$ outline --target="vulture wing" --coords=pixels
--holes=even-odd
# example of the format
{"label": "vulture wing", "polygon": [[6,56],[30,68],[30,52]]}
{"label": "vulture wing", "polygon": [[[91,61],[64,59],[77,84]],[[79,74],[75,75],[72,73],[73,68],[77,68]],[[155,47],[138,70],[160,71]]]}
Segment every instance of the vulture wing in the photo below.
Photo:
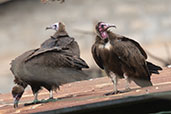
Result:
{"label": "vulture wing", "polygon": [[[146,58],[144,59],[147,59],[147,55],[143,48],[139,45],[139,43],[131,39],[127,38],[123,36],[122,35],[121,40],[126,42],[130,42],[136,46],[144,57]],[[148,69],[148,71],[150,74],[151,76],[152,73],[159,74],[159,70],[161,70],[163,69],[159,66],[153,64],[153,63],[146,61]]]}
{"label": "vulture wing", "polygon": [[65,61],[69,61],[68,62],[71,66],[79,69],[84,68],[89,68],[89,67],[84,60],[76,56],[71,55],[73,54],[67,53],[63,53],[64,55]]}
{"label": "vulture wing", "polygon": [[75,38],[70,37],[67,35],[63,36],[61,36],[57,38],[54,38],[52,37],[47,40],[41,44],[41,48],[49,48],[58,47],[63,48],[64,47],[68,48],[68,51],[70,51],[74,54],[78,56],[80,56],[80,50],[78,44],[74,39]]}
{"label": "vulture wing", "polygon": [[126,66],[124,70],[129,74],[136,77],[147,78],[149,78],[149,72],[147,66],[145,62],[146,57],[147,57],[145,52],[144,51],[137,42],[134,41],[127,38],[123,38],[123,39],[115,41],[116,42],[111,42],[112,46],[112,50],[117,56],[121,61],[124,66]]}
{"label": "vulture wing", "polygon": [[[39,46],[42,48],[51,48],[55,46],[56,46],[57,41],[59,40],[54,38],[50,38],[46,40]],[[58,45],[58,47],[59,47],[59,46]]]}
{"label": "vulture wing", "polygon": [[115,53],[119,59],[122,65],[121,64],[123,72],[130,78],[138,85],[142,87],[152,86],[152,82],[150,80],[150,75],[144,55],[143,55],[141,50],[136,45],[138,44],[135,45],[134,41],[126,40],[119,40],[115,42],[112,42],[112,49],[113,53]]}
{"label": "vulture wing", "polygon": [[130,42],[136,46],[144,57],[146,58],[144,59],[147,59],[147,55],[143,48],[141,47],[139,43],[131,39],[124,37],[122,37],[122,41],[129,42]]}
{"label": "vulture wing", "polygon": [[[53,50],[51,51],[47,51],[42,53],[38,55],[26,62],[25,63],[25,68],[27,69],[23,69],[25,73],[28,77],[28,80],[34,80],[38,81],[43,80],[41,81],[45,82],[49,84],[52,83],[57,84],[61,84],[70,82],[74,81],[78,81],[83,79],[87,79],[88,76],[82,71],[80,69],[84,68],[88,68],[88,65],[80,58],[78,58],[72,55],[66,54],[65,51],[57,52]],[[27,77],[22,77],[25,78]]]}
{"label": "vulture wing", "polygon": [[[54,85],[57,87],[62,84],[74,81],[84,80],[88,78],[87,74],[85,73],[81,70],[80,69],[84,68],[88,68],[88,66],[85,62],[85,61],[78,57],[76,57],[71,54],[65,52],[65,50],[57,50],[55,47],[53,51],[53,49],[43,50],[34,50],[28,51],[23,54],[12,61],[11,65],[11,69],[14,74],[17,78],[21,79],[28,84],[37,84],[41,86],[42,85]],[[27,60],[25,59],[26,57],[27,59]]]}
{"label": "vulture wing", "polygon": [[74,38],[72,38],[67,35],[66,36],[62,36],[58,38],[54,38],[52,37],[48,39],[41,44],[41,48],[48,48],[57,47],[61,47],[66,46],[70,44],[74,41]]}
{"label": "vulture wing", "polygon": [[[39,59],[43,61],[41,62],[44,63],[44,61],[53,62],[53,64],[57,64],[54,66],[57,66],[62,63],[63,66],[60,67],[67,67],[80,69],[83,68],[89,68],[85,61],[82,59],[78,57],[73,55],[72,53],[68,53],[67,51],[67,53],[64,51],[68,49],[66,48],[53,47],[53,48],[46,49],[44,48],[40,48],[32,53],[27,57],[26,56],[25,62],[31,61],[32,59],[37,58],[42,58],[45,60]],[[57,61],[58,60],[60,61]]]}
{"label": "vulture wing", "polygon": [[101,58],[99,50],[97,50],[97,44],[95,44],[91,47],[93,48],[91,49],[93,57],[98,66],[102,69],[104,69],[103,64],[103,62]]}
{"label": "vulture wing", "polygon": [[25,62],[26,62],[33,58],[46,52],[54,51],[59,52],[63,49],[59,47],[54,47],[52,48],[47,48],[49,49],[43,48],[39,48],[37,49],[33,52],[27,57],[26,56]]}

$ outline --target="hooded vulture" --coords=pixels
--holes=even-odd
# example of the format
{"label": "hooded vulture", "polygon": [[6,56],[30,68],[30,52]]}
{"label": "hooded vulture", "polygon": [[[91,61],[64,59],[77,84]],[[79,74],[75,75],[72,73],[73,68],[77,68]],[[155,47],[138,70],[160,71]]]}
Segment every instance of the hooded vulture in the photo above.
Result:
{"label": "hooded vulture", "polygon": [[[30,85],[35,98],[34,99],[33,103],[37,103],[39,102],[37,98],[38,96],[38,91],[43,87],[47,89],[50,93],[50,95],[49,99],[53,99],[53,91],[56,91],[56,89],[59,89],[60,85],[67,83],[73,82],[74,81],[78,81],[87,79],[88,77],[82,70],[82,68],[89,68],[85,61],[79,57],[79,49],[73,46],[72,48],[71,44],[71,40],[70,43],[65,42],[65,40],[58,40],[63,43],[61,43],[58,47],[58,42],[57,43],[57,44],[53,45],[53,41],[49,40],[42,44],[41,48],[31,50],[24,53],[13,60],[12,60],[10,69],[12,72],[14,76],[14,81],[17,85],[12,88],[12,94],[14,98],[14,107],[18,107],[18,103],[24,92],[24,89],[28,86],[26,85]],[[60,26],[56,26],[56,31],[61,35],[60,31]],[[76,42],[72,39],[72,42],[76,44],[76,46],[78,46]],[[64,43],[63,45],[61,44]]]}
{"label": "hooded vulture", "polygon": [[126,89],[126,90],[130,90],[129,85],[129,84],[131,80],[135,82],[138,86],[143,87],[152,86],[152,83],[150,77],[152,72],[153,73],[159,73],[158,70],[162,70],[161,67],[155,65],[150,62],[146,61],[147,57],[147,55],[143,48],[141,47],[139,43],[135,41],[124,36],[119,35],[114,33],[109,30],[110,27],[115,27],[115,25],[102,22],[98,22],[95,28],[96,30],[96,34],[97,34],[95,42],[92,47],[92,54],[95,61],[100,68],[104,70],[108,76],[112,81],[114,86],[114,92],[111,94],[115,94],[119,92],[117,89],[117,80],[121,78],[125,78],[127,80]]}

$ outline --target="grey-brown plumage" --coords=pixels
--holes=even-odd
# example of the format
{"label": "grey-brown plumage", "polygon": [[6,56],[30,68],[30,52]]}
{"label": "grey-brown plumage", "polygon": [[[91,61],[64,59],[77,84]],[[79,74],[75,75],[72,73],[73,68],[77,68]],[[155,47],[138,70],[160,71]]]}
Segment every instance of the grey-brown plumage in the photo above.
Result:
{"label": "grey-brown plumage", "polygon": [[[92,47],[92,54],[94,59],[100,68],[105,70],[107,74],[111,79],[114,84],[115,92],[116,94],[117,92],[117,79],[120,78],[124,78],[129,82],[132,80],[138,85],[142,87],[151,86],[152,86],[152,83],[150,77],[151,73],[154,73],[154,71],[159,72],[157,71],[162,69],[158,66],[156,66],[151,63],[146,61],[147,57],[146,53],[143,49],[137,42],[133,40],[120,35],[115,34],[108,30],[111,27],[115,27],[114,25],[101,22],[99,22],[96,26],[96,31],[97,33],[96,40]],[[126,88],[127,89],[129,89],[128,84]]]}
{"label": "grey-brown plumage", "polygon": [[[37,100],[38,91],[43,87],[47,89],[50,93],[50,98],[52,98],[52,91],[58,89],[60,85],[67,83],[73,82],[74,81],[78,81],[87,79],[88,77],[82,70],[82,68],[88,68],[88,66],[85,61],[80,58],[78,53],[77,52],[78,55],[75,55],[74,48],[72,49],[67,45],[64,44],[64,46],[60,45],[60,46],[57,45],[50,47],[43,45],[39,48],[28,51],[23,54],[15,59],[11,62],[11,70],[14,75],[15,79],[14,82],[19,86],[15,86],[12,91],[13,97],[15,98],[14,107],[17,107],[19,99],[20,99],[23,93],[22,87],[23,88],[24,88],[28,85],[30,85],[35,96],[35,100]],[[44,44],[48,44],[47,42]],[[44,46],[46,47],[41,47]]]}
{"label": "grey-brown plumage", "polygon": [[[43,81],[43,83],[44,87],[47,83],[48,86],[48,83],[53,85],[55,88],[53,89],[55,89],[59,87],[59,85],[70,82],[78,80],[84,79],[86,75],[82,75],[82,73],[81,69],[84,68],[88,68],[88,66],[85,62],[85,61],[80,58],[76,57],[75,57],[71,54],[66,53],[65,50],[58,49],[54,48],[55,49],[41,51],[41,53],[38,52],[41,50],[31,50],[27,52],[26,52],[12,61],[11,65],[11,69],[15,76],[21,80],[28,84],[31,84],[34,80],[36,84],[37,83],[41,85],[39,82]],[[37,55],[33,56],[32,57],[32,52],[37,53]],[[53,88],[50,87],[45,88],[49,90]],[[80,75],[80,76],[78,75],[79,73]]]}
{"label": "grey-brown plumage", "polygon": [[48,48],[57,47],[64,48],[68,48],[67,52],[68,51],[72,53],[73,53],[73,55],[80,57],[80,50],[78,44],[74,39],[74,38],[69,36],[65,29],[65,25],[63,23],[59,22],[59,23],[56,24],[56,23],[52,25],[51,26],[46,28],[47,29],[52,29],[56,30],[56,26],[58,29],[52,37],[45,41],[41,44],[41,48]]}

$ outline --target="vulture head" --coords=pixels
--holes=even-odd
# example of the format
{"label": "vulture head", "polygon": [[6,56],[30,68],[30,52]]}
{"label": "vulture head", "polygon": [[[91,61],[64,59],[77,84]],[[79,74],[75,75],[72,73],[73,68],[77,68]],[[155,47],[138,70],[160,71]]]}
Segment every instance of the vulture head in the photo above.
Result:
{"label": "vulture head", "polygon": [[55,23],[50,26],[46,27],[46,30],[50,29],[54,30],[58,32],[59,31],[64,31],[65,30],[65,26],[62,22],[58,22],[56,23]]}
{"label": "vulture head", "polygon": [[14,100],[14,108],[18,107],[18,103],[24,92],[24,87],[21,86],[21,85],[17,85],[12,88],[12,93]]}
{"label": "vulture head", "polygon": [[108,38],[108,36],[107,31],[110,30],[108,29],[112,27],[116,28],[117,27],[113,24],[106,23],[102,22],[98,22],[95,29],[97,34],[100,38],[104,39]]}

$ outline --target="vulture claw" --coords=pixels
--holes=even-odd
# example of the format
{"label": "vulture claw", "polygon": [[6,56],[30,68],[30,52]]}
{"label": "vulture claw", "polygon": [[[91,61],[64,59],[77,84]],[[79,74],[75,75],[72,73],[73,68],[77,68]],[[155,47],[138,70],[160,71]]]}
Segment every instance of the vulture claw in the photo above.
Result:
{"label": "vulture claw", "polygon": [[118,94],[121,93],[123,93],[123,91],[118,91],[117,89],[117,91],[106,93],[105,96]]}
{"label": "vulture claw", "polygon": [[54,102],[58,100],[59,99],[50,98],[45,101],[50,102]]}
{"label": "vulture claw", "polygon": [[24,106],[35,105],[33,104],[38,104],[42,103],[42,101],[36,100],[32,101],[34,102],[29,103],[25,103]]}

